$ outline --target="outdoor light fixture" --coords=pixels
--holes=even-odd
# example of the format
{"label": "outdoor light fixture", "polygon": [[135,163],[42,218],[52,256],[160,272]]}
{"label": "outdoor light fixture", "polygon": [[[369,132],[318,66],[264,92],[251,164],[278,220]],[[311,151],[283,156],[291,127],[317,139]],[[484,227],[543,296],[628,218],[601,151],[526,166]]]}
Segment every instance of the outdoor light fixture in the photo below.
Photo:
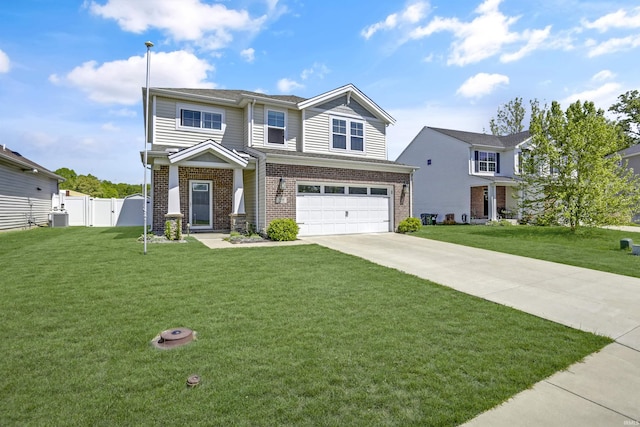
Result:
{"label": "outdoor light fixture", "polygon": [[286,183],[284,178],[282,176],[279,181],[278,190],[283,191],[286,189]]}
{"label": "outdoor light fixture", "polygon": [[144,220],[143,240],[144,242],[144,255],[148,254],[147,253],[147,206],[147,173],[148,153],[147,147],[148,143],[149,113],[149,88],[150,66],[150,49],[155,45],[148,40],[145,44],[147,49],[146,56],[147,61],[146,78],[146,89],[145,128],[144,155],[144,175],[143,186],[144,200],[145,200],[143,212]]}
{"label": "outdoor light fixture", "polygon": [[403,184],[402,189],[402,195],[405,195],[407,192],[408,188],[408,184],[404,183],[406,184]]}
{"label": "outdoor light fixture", "polygon": [[36,168],[31,168],[29,169],[23,169],[21,170],[26,173],[30,173],[37,174],[38,173],[38,169]]}

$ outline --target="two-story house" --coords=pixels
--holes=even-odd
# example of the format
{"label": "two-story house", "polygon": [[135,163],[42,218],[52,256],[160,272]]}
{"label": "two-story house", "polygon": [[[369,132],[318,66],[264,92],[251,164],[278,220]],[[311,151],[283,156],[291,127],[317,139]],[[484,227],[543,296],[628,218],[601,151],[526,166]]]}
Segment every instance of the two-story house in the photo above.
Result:
{"label": "two-story house", "polygon": [[400,155],[396,160],[401,163],[409,162],[420,168],[414,173],[413,196],[413,216],[419,217],[422,213],[437,214],[437,221],[441,222],[447,219],[462,223],[482,222],[504,218],[516,218],[518,214],[516,201],[514,197],[517,193],[517,177],[523,150],[530,139],[529,131],[507,136],[500,136],[429,127],[424,127]]}
{"label": "two-story house", "polygon": [[[163,233],[167,220],[181,219],[183,229],[218,231],[251,228],[261,232],[275,218],[294,218],[300,227],[300,235],[310,235],[393,231],[411,212],[410,182],[414,167],[387,160],[386,128],[395,122],[392,117],[353,85],[349,84],[308,99],[295,96],[274,95],[238,90],[151,88],[149,92],[148,163],[151,167],[151,189],[153,208],[152,230],[157,234]],[[143,89],[143,106],[147,91]]]}

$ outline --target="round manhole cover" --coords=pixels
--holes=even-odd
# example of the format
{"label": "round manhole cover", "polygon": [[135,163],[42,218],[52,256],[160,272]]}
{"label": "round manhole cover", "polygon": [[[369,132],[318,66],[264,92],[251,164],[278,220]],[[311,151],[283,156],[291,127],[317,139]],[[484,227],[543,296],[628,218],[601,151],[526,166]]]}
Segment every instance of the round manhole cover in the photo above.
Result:
{"label": "round manhole cover", "polygon": [[194,340],[195,333],[191,329],[182,327],[180,328],[174,328],[163,331],[153,339],[152,343],[155,347],[163,349],[171,348],[187,344]]}

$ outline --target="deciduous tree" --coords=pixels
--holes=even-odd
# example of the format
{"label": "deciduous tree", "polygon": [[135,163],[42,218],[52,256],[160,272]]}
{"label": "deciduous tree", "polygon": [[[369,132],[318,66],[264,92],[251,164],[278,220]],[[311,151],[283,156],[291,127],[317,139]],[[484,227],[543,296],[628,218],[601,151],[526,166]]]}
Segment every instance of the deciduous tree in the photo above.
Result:
{"label": "deciduous tree", "polygon": [[517,97],[505,104],[499,107],[495,118],[491,118],[490,123],[490,130],[493,135],[509,135],[521,132],[525,129],[524,122],[526,111],[522,104],[522,98]]}
{"label": "deciduous tree", "polygon": [[628,145],[640,143],[640,92],[637,90],[632,90],[620,95],[617,102],[610,107],[609,111],[616,113],[619,117],[619,123],[628,137]]}
{"label": "deciduous tree", "polygon": [[596,110],[594,103],[577,101],[564,112],[556,101],[549,107],[540,108],[537,103],[532,103],[531,131],[532,139],[523,162],[520,205],[525,216],[541,224],[555,223],[566,224],[574,230],[581,225],[595,226],[628,222],[640,202],[640,182],[630,171],[621,165],[621,157],[613,153],[625,146],[625,141],[616,124],[606,119],[603,110]]}

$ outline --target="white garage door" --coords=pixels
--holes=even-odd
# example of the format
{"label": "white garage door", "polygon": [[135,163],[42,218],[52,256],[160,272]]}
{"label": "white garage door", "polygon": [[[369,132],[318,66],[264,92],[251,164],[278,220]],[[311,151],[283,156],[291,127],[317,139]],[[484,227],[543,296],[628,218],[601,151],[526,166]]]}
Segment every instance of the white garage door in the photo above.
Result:
{"label": "white garage door", "polygon": [[[326,194],[324,186],[304,186],[320,188],[320,193],[298,193],[296,201],[296,219],[300,229],[299,235],[303,236],[308,235],[350,234],[357,233],[386,232],[390,231],[390,199],[388,195],[372,194],[372,188],[358,187],[358,191],[362,191],[366,194],[355,195],[349,194],[349,188],[345,187],[344,193]],[[385,189],[375,188],[373,192],[381,193]],[[343,187],[330,186],[332,190]]]}

